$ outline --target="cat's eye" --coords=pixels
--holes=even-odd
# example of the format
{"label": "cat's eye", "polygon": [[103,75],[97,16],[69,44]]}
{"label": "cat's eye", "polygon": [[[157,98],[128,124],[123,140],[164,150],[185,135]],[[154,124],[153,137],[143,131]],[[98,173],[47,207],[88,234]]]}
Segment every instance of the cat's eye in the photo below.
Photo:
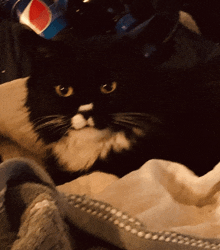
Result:
{"label": "cat's eye", "polygon": [[101,92],[104,94],[108,94],[113,92],[113,90],[114,92],[117,86],[117,82],[113,81],[113,82],[109,84],[105,84],[100,87]]}
{"label": "cat's eye", "polygon": [[67,87],[61,86],[63,85],[59,85],[55,87],[55,90],[58,95],[62,97],[68,97],[74,94],[74,91],[72,87],[71,86]]}

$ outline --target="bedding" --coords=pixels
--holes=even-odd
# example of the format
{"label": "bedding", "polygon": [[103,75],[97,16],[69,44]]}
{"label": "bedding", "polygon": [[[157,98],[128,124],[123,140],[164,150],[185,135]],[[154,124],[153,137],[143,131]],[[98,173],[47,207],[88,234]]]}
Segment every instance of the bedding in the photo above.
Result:
{"label": "bedding", "polygon": [[[129,250],[150,249],[220,249],[220,225],[219,204],[220,192],[219,164],[204,177],[197,177],[185,167],[175,163],[159,160],[151,160],[137,170],[120,179],[102,173],[102,181],[97,189],[90,184],[97,181],[97,173],[80,180],[75,180],[62,186],[55,186],[50,178],[39,165],[29,159],[21,158],[15,158],[0,164],[0,249],[10,249],[14,250],[23,249],[66,249],[125,249]],[[82,190],[80,194],[73,192],[78,188]]]}
{"label": "bedding", "polygon": [[[0,138],[0,150],[3,162],[0,166],[0,249],[10,249],[15,250],[22,249],[62,249],[104,249],[153,249],[184,249],[220,249],[220,169],[220,165],[215,166],[212,171],[201,177],[197,176],[186,167],[176,163],[162,160],[150,160],[138,170],[131,173],[120,179],[113,175],[97,172],[79,178],[61,186],[55,186],[52,180],[42,168],[42,163],[35,157],[15,143],[4,138]],[[0,32],[1,53],[0,84],[19,78],[28,76],[30,68],[30,59],[25,53],[17,40],[12,38],[17,37],[19,26],[3,20]],[[14,158],[22,155],[28,158]],[[188,22],[183,14],[182,19]]]}

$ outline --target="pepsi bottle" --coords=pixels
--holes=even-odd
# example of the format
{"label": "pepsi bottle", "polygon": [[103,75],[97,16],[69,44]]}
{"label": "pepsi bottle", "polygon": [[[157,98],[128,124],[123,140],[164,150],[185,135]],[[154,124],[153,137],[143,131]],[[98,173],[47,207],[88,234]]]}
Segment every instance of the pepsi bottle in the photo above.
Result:
{"label": "pepsi bottle", "polygon": [[47,39],[49,39],[55,36],[62,30],[67,26],[67,22],[65,18],[65,13],[67,6],[67,0],[20,0],[22,1],[14,0],[0,0],[0,15],[2,19],[6,18],[10,18],[28,26],[32,29],[38,34]]}

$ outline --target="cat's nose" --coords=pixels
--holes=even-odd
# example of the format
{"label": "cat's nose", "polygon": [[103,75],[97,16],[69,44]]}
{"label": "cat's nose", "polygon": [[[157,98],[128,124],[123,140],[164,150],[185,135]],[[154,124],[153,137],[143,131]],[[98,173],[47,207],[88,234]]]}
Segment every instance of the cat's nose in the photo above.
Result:
{"label": "cat's nose", "polygon": [[78,108],[78,112],[84,112],[91,111],[92,110],[94,106],[93,103],[89,103],[89,104],[82,105]]}

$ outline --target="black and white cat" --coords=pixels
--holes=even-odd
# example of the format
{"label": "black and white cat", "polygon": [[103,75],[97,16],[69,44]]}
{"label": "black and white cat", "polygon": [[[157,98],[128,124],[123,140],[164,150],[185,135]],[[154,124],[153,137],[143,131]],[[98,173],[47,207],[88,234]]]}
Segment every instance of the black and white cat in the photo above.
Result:
{"label": "black and white cat", "polygon": [[59,42],[46,41],[29,31],[23,33],[24,45],[31,54],[33,59],[33,64],[30,77],[23,78],[1,85],[0,98],[0,131],[3,136],[10,138],[26,149],[35,154],[37,159],[41,160],[56,183],[59,184],[90,171],[98,170],[115,174],[121,176],[139,167],[146,161],[153,158],[157,158],[176,161],[185,164],[197,173],[202,174],[209,170],[219,161],[218,142],[220,137],[219,126],[220,97],[219,78],[219,60],[218,56],[214,62],[210,59],[211,52],[217,55],[220,49],[213,43],[207,41],[182,27],[171,41],[166,44],[160,55],[160,66],[155,66],[155,61],[144,57],[144,35],[140,35],[108,38],[109,36],[90,39],[85,42],[73,44],[72,49]]}

